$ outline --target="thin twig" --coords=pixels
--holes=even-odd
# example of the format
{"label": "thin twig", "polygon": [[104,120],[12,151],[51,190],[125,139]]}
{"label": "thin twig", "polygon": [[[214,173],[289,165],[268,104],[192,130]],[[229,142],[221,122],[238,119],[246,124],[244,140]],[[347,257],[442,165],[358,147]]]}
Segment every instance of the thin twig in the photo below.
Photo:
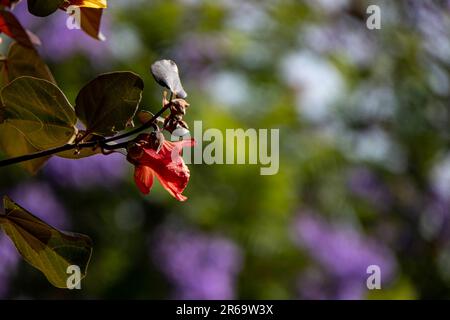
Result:
{"label": "thin twig", "polygon": [[[0,160],[0,167],[11,165],[26,161],[48,156],[62,152],[77,149],[94,148],[98,147],[104,150],[114,150],[127,147],[128,141],[116,144],[109,144],[107,143],[123,139],[139,133],[151,127],[157,120],[168,108],[170,104],[165,105],[157,113],[153,115],[151,119],[139,127],[116,136],[97,141],[92,141],[81,143],[73,143],[54,148],[49,149],[25,155],[2,160]],[[169,100],[172,101],[173,95],[172,93]]]}

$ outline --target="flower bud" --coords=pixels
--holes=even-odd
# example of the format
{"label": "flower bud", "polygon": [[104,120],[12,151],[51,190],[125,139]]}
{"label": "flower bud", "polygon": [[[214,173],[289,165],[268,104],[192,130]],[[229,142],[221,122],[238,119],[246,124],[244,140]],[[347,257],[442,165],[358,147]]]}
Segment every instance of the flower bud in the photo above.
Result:
{"label": "flower bud", "polygon": [[159,152],[165,140],[165,138],[162,132],[159,129],[154,131],[150,133],[150,139],[149,144],[152,149],[156,150],[157,154]]}

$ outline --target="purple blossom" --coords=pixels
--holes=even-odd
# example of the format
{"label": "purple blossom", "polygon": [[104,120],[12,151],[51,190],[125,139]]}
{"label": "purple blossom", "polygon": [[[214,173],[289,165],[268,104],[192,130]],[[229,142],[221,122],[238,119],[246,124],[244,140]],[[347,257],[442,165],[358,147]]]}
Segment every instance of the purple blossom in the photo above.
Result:
{"label": "purple blossom", "polygon": [[74,160],[57,157],[53,157],[48,163],[44,170],[45,174],[53,179],[57,183],[64,186],[70,186],[80,188],[87,188],[100,185],[107,187],[112,187],[118,184],[128,172],[128,166],[122,154],[115,153],[107,156],[101,155],[97,155],[85,158]]}
{"label": "purple blossom", "polygon": [[47,223],[57,228],[66,229],[70,224],[66,210],[57,198],[53,190],[47,183],[41,182],[34,182],[30,183],[24,183],[16,187],[8,193],[11,198],[22,207],[29,211],[34,215],[38,217]]}
{"label": "purple blossom", "polygon": [[450,49],[450,42],[449,38],[450,34],[449,30],[450,24],[450,20],[448,16],[449,10],[448,3],[442,3],[430,1],[409,1],[406,9],[414,25],[416,25],[418,30],[422,35],[423,46],[427,50],[429,54],[447,63],[450,61],[449,57]]}
{"label": "purple blossom", "polygon": [[296,220],[294,226],[294,239],[301,249],[306,250],[322,269],[320,275],[311,280],[306,273],[299,279],[306,286],[300,288],[301,296],[307,298],[314,298],[308,295],[313,291],[307,287],[322,285],[329,290],[322,294],[328,298],[341,299],[361,299],[366,289],[367,267],[371,265],[376,265],[380,267],[382,276],[382,283],[387,283],[394,277],[396,262],[390,250],[383,245],[365,237],[348,225],[329,224],[322,217],[308,213],[299,216]]}
{"label": "purple blossom", "polygon": [[[43,56],[56,62],[60,62],[78,53],[86,55],[90,60],[96,64],[106,60],[110,55],[109,48],[107,42],[103,42],[92,38],[83,31],[76,29],[67,29],[66,22],[69,16],[63,11],[59,10],[51,15],[43,19],[30,14],[27,9],[26,1],[23,1],[14,8],[14,13],[25,28],[27,28],[40,37],[42,43],[41,52]],[[107,15],[103,15],[101,27],[103,33],[108,32],[110,24]]]}
{"label": "purple blossom", "polygon": [[223,58],[224,47],[226,46],[225,40],[220,37],[214,36],[215,37],[203,35],[201,36],[191,34],[193,35],[186,35],[182,41],[174,48],[174,58],[179,64],[184,66],[183,73],[184,77],[188,78],[192,76],[198,79],[207,79],[215,65]]}
{"label": "purple blossom", "polygon": [[176,230],[172,228],[165,227],[158,234],[155,248],[152,252],[153,259],[159,268],[166,276],[174,287],[174,298],[179,299],[235,299],[235,285],[236,277],[240,270],[242,258],[240,250],[232,241],[216,235],[209,235],[194,231]]}
{"label": "purple blossom", "polygon": [[19,262],[19,256],[11,241],[9,240],[7,236],[0,232],[0,299],[6,298],[8,293],[11,279],[16,269]]}
{"label": "purple blossom", "polygon": [[426,199],[426,203],[425,210],[421,213],[420,220],[421,233],[424,238],[429,239],[438,239],[442,241],[446,242],[450,240],[450,200],[442,197],[436,193],[431,193]]}
{"label": "purple blossom", "polygon": [[391,201],[391,196],[388,190],[381,180],[376,176],[373,172],[366,168],[357,168],[351,170],[348,177],[348,187],[353,194],[364,199],[369,201],[373,205],[380,209],[387,209]]}

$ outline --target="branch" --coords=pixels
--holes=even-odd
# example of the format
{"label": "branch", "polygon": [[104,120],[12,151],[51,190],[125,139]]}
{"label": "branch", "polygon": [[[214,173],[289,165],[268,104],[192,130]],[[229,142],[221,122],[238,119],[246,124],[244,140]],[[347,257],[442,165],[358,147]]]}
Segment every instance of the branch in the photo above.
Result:
{"label": "branch", "polygon": [[[81,143],[76,143],[68,144],[58,147],[29,154],[21,156],[11,158],[3,160],[0,160],[0,167],[2,167],[14,164],[39,158],[48,156],[62,152],[71,150],[89,148],[94,148],[99,147],[105,150],[113,150],[122,148],[126,148],[127,142],[110,145],[108,143],[129,137],[136,134],[149,128],[156,122],[158,117],[162,115],[169,107],[169,103],[157,112],[151,119],[141,126],[116,136],[97,141],[92,141]],[[172,101],[172,93],[170,99]]]}

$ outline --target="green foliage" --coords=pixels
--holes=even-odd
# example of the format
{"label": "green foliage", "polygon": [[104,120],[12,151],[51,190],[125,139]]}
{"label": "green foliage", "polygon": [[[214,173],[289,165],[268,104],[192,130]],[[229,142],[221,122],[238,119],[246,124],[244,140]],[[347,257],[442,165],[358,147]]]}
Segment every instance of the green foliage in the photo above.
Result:
{"label": "green foliage", "polygon": [[48,80],[53,83],[56,83],[48,67],[35,50],[21,45],[16,42],[10,46],[7,57],[1,63],[1,71],[5,82],[8,83],[21,76],[32,76],[36,78]]}
{"label": "green foliage", "polygon": [[28,9],[32,14],[37,16],[44,17],[49,15],[55,12],[65,1],[66,0],[28,0]]}
{"label": "green foliage", "polygon": [[129,72],[116,72],[101,75],[86,85],[79,93],[76,99],[76,114],[85,125],[88,132],[106,136],[112,135],[132,125],[132,120],[138,108],[144,86],[143,80],[136,74]]}
{"label": "green foliage", "polygon": [[[7,123],[2,123],[4,124],[0,124],[0,149],[9,157],[15,157],[40,151],[29,143],[25,136],[21,133],[14,127]],[[30,173],[35,174],[43,165],[50,157],[43,157],[36,159],[20,163],[20,165]]]}
{"label": "green foliage", "polygon": [[62,288],[66,288],[68,279],[67,268],[72,265],[79,266],[81,273],[81,278],[85,278],[92,251],[92,241],[88,236],[80,234],[64,232],[58,230],[50,226],[21,207],[5,196],[4,203],[5,213],[0,215],[0,225],[13,242],[17,249],[26,261],[34,267],[40,270],[55,287]]}
{"label": "green foliage", "polygon": [[2,89],[1,93],[2,103],[4,108],[5,122],[9,124],[24,134],[32,145],[39,149],[45,149],[60,146],[74,139],[77,129],[75,128],[76,120],[76,116],[73,108],[67,100],[65,96],[57,86],[46,80],[25,76],[15,80]]}

